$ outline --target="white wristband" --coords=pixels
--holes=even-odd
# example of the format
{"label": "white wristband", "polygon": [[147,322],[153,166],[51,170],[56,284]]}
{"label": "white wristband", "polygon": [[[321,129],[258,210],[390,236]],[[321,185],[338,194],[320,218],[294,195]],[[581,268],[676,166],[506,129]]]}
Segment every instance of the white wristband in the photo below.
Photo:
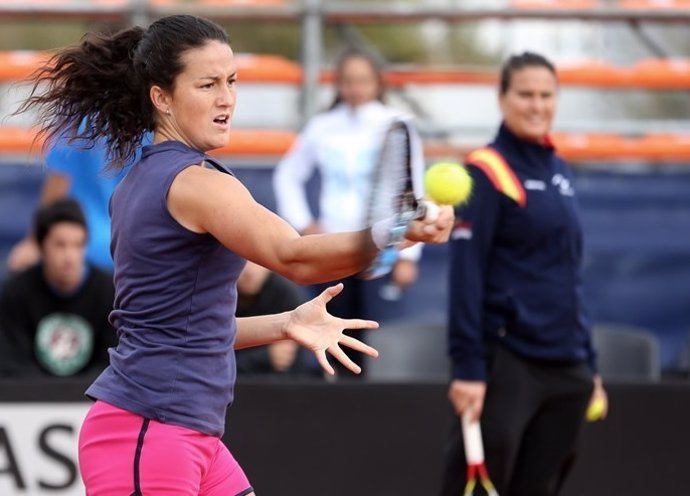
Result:
{"label": "white wristband", "polygon": [[370,229],[373,242],[379,250],[383,250],[388,244],[391,238],[391,231],[395,221],[395,217],[388,217],[390,218],[383,219],[374,223]]}
{"label": "white wristband", "polygon": [[438,217],[440,213],[440,207],[435,203],[431,201],[423,200],[425,208],[425,213],[424,220],[428,222],[434,222]]}

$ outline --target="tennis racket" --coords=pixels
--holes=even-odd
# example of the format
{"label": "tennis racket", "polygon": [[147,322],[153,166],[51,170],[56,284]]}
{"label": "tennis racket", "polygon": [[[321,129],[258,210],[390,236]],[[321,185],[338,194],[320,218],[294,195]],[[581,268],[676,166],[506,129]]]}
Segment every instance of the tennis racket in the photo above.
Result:
{"label": "tennis racket", "polygon": [[438,216],[438,208],[435,204],[422,200],[423,192],[422,180],[423,170],[413,170],[413,156],[415,143],[411,140],[410,124],[403,120],[397,119],[390,124],[385,134],[376,165],[372,172],[366,223],[371,228],[374,241],[380,251],[371,266],[361,274],[366,280],[380,277],[390,272],[397,260],[399,251],[409,222],[416,219]]}
{"label": "tennis racket", "polygon": [[462,415],[462,427],[465,453],[467,464],[467,480],[463,496],[471,496],[482,493],[477,491],[479,487],[482,488],[486,496],[499,496],[495,488],[489,477],[484,460],[484,451],[480,423],[470,419],[472,413],[468,411]]}

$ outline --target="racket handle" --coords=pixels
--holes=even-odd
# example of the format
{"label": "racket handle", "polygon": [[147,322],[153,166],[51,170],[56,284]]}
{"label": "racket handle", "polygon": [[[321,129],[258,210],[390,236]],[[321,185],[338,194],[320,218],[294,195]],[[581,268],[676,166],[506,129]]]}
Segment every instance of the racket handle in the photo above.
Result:
{"label": "racket handle", "polygon": [[472,413],[470,410],[466,410],[462,416],[462,426],[464,445],[466,458],[468,465],[479,464],[484,463],[484,453],[481,430],[479,421],[471,420]]}
{"label": "racket handle", "polygon": [[440,207],[435,203],[431,201],[425,200],[420,200],[418,208],[416,214],[416,220],[425,220],[431,222],[435,221],[438,217],[440,212]]}

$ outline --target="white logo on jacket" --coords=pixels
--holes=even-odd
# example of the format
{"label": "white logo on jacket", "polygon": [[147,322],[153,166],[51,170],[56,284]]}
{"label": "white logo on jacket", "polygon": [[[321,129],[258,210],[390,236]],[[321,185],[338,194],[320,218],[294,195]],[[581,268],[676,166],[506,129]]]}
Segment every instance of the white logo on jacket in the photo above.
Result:
{"label": "white logo on jacket", "polygon": [[552,184],[558,188],[561,195],[568,196],[574,196],[574,189],[569,179],[564,176],[560,174],[555,174],[552,179]]}
{"label": "white logo on jacket", "polygon": [[542,191],[546,190],[546,185],[543,181],[539,180],[532,179],[528,179],[524,181],[524,186],[526,190],[537,190]]}

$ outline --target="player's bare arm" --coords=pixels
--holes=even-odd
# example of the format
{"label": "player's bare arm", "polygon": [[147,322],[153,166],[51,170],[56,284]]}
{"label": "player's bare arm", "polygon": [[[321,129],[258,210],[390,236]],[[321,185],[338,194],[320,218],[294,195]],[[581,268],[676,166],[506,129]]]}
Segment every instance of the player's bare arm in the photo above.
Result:
{"label": "player's bare arm", "polygon": [[[211,234],[230,250],[301,284],[309,284],[342,278],[361,271],[370,264],[377,251],[368,230],[355,232],[323,234],[302,237],[285,221],[255,201],[245,187],[234,177],[201,167],[190,167],[179,174],[171,186],[168,198],[168,208],[175,219],[191,231]],[[415,221],[409,225],[407,237],[413,241],[436,243],[445,242],[448,238],[453,220],[453,213],[451,207],[443,207],[437,219]]]}

